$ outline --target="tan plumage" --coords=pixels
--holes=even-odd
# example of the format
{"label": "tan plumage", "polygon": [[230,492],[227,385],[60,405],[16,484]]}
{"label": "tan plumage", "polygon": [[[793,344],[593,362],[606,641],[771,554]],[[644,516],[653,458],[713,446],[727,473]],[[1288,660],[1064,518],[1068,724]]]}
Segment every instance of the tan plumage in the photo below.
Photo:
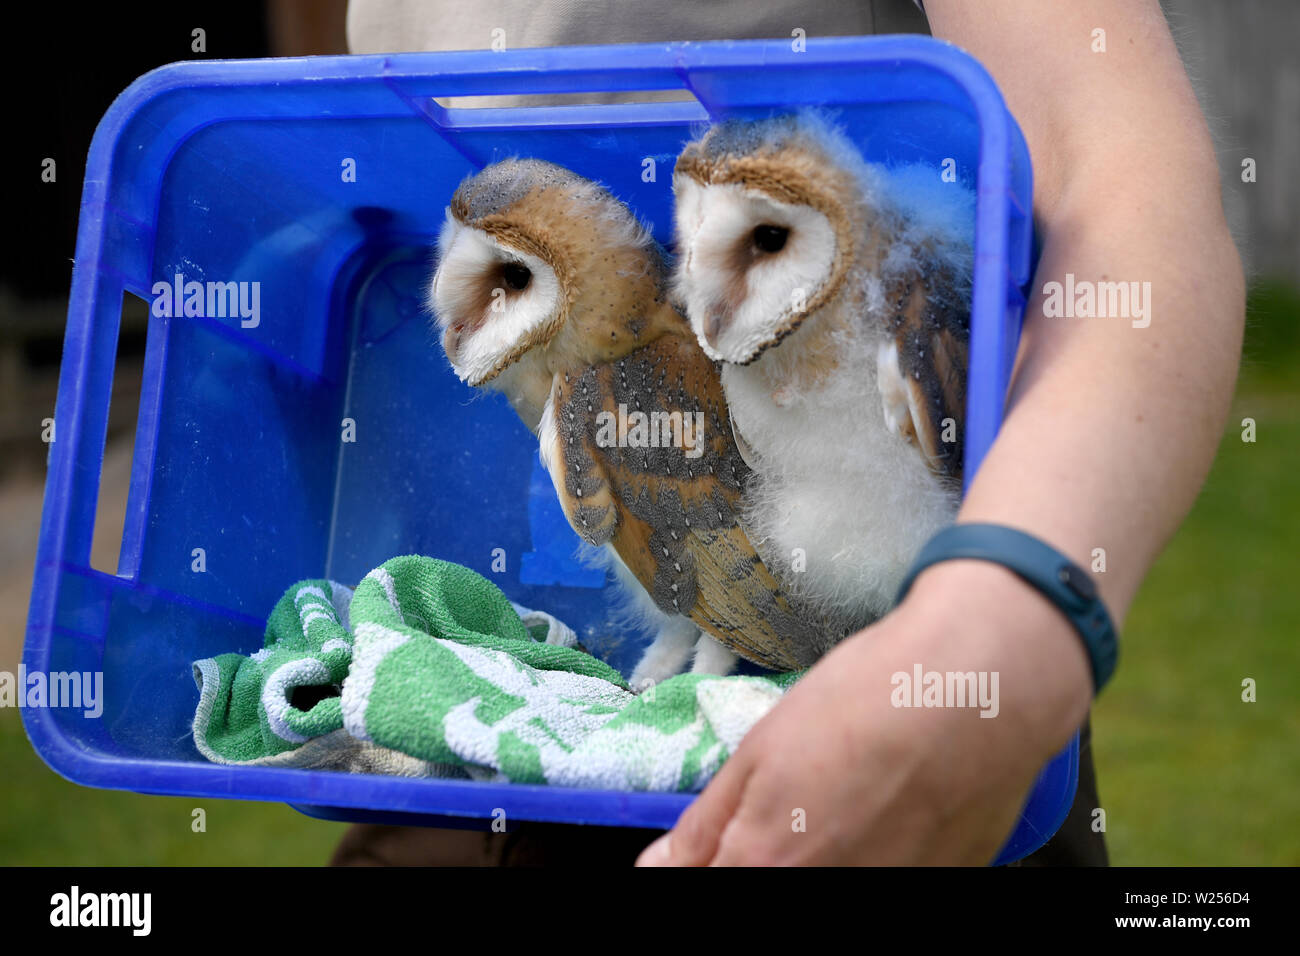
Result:
{"label": "tan plumage", "polygon": [[[916,444],[933,472],[946,478],[960,481],[963,465],[963,435],[969,346],[969,309],[963,301],[953,301],[948,292],[960,283],[947,263],[929,257],[907,274],[895,278],[885,296],[894,313],[886,326],[893,336],[898,381],[905,388],[906,414],[899,414],[899,434]],[[944,420],[952,421],[954,440],[943,441]]]}
{"label": "tan plumage", "polygon": [[[588,367],[577,379],[557,380],[554,406],[558,415],[553,448],[547,460],[559,463],[563,479],[561,501],[572,524],[590,544],[610,543],[664,612],[683,613],[726,646],[750,660],[780,670],[806,663],[809,637],[780,594],[780,587],[757,555],[737,521],[739,498],[748,470],[731,440],[728,418],[716,370],[691,339],[677,333],[667,333],[612,363]],[[615,415],[619,405],[689,415],[702,410],[705,424],[699,458],[687,458],[674,448],[631,448],[597,443],[596,414],[603,410]]]}
{"label": "tan plumage", "polygon": [[[610,545],[664,615],[683,615],[721,644],[759,664],[782,671],[804,666],[814,655],[815,632],[796,617],[739,524],[737,505],[749,471],[734,447],[717,368],[700,350],[688,325],[666,298],[667,269],[659,249],[629,211],[602,188],[558,166],[526,159],[497,164],[462,183],[450,205],[431,293],[447,354],[457,374],[472,385],[501,389],[541,441],[541,452],[571,525],[590,545]],[[676,430],[677,447],[631,447],[629,441],[609,441],[608,423],[636,410],[703,422],[702,435]]]}

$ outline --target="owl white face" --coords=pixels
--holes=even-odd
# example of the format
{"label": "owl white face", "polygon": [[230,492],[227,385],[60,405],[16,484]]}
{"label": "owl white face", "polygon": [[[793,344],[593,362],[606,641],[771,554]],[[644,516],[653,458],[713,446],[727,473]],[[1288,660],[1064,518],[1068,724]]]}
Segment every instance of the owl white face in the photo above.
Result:
{"label": "owl white face", "polygon": [[563,303],[562,289],[554,270],[540,258],[502,244],[482,230],[458,222],[449,214],[439,236],[439,263],[428,294],[441,331],[444,350],[458,377],[475,388],[488,382],[528,350],[548,339],[558,324]]}
{"label": "owl white face", "polygon": [[830,277],[836,257],[836,233],[828,217],[810,206],[785,203],[737,183],[705,184],[681,173],[674,177],[678,264],[673,285],[703,350],[713,359],[744,365],[795,329],[807,314],[808,308]]}

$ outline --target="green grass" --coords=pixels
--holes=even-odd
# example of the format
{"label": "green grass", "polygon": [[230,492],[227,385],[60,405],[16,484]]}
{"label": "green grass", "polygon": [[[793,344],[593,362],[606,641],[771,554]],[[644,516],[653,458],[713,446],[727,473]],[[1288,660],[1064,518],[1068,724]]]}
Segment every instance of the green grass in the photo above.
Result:
{"label": "green grass", "polygon": [[[0,765],[4,776],[0,788],[0,865],[321,865],[327,861],[345,826],[311,819],[284,805],[206,798],[170,798],[84,788],[60,778],[38,758],[25,737],[17,710],[0,709]],[[206,810],[206,832],[192,832],[193,809]]]}
{"label": "green grass", "polygon": [[[1283,286],[1265,285],[1252,290],[1242,378],[1216,462],[1196,506],[1151,572],[1125,624],[1120,669],[1094,711],[1094,750],[1113,859],[1117,864],[1198,865],[1300,865],[1300,817],[1295,808],[1300,789],[1300,658],[1295,649],[1300,630],[1300,481],[1300,296]],[[1241,421],[1248,416],[1256,421],[1256,442],[1243,442]],[[1256,703],[1242,701],[1243,679],[1256,682]]]}
{"label": "green grass", "polygon": [[[1114,863],[1191,865],[1300,864],[1300,654],[1300,577],[1300,295],[1281,285],[1263,285],[1252,292],[1245,362],[1237,399],[1213,471],[1194,510],[1151,573],[1125,624],[1121,667],[1094,712],[1094,752]],[[0,864],[322,864],[342,833],[342,826],[311,820],[281,805],[207,799],[163,798],[82,788],[60,779],[33,754],[14,710],[0,710]],[[1258,423],[1255,443],[1242,443],[1240,421],[1249,415]],[[207,833],[191,832],[191,811],[198,806],[207,811]],[[1243,703],[1241,681],[1255,679],[1257,702]]]}

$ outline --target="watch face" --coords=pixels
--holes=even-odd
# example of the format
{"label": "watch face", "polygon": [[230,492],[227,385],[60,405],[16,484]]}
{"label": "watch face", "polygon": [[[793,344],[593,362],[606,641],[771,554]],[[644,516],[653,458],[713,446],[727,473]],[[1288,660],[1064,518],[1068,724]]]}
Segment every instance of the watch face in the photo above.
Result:
{"label": "watch face", "polygon": [[1097,590],[1095,582],[1083,571],[1078,567],[1072,564],[1067,564],[1060,567],[1058,574],[1059,579],[1072,591],[1078,596],[1086,600],[1094,600],[1097,596]]}

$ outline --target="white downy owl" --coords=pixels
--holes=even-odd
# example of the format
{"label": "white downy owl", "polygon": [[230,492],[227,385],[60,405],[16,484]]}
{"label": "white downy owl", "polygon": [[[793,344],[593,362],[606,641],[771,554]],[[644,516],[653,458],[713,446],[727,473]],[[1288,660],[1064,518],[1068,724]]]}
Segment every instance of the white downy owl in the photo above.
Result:
{"label": "white downy owl", "polygon": [[687,146],[675,167],[677,262],[673,289],[707,355],[722,362],[722,380],[738,446],[755,473],[745,492],[742,519],[756,547],[802,613],[820,618],[845,635],[886,613],[906,570],[927,539],[953,520],[959,502],[967,367],[974,199],[971,189],[943,179],[937,166],[884,167],[867,163],[846,135],[820,113],[808,111],[764,121],[721,123]]}

